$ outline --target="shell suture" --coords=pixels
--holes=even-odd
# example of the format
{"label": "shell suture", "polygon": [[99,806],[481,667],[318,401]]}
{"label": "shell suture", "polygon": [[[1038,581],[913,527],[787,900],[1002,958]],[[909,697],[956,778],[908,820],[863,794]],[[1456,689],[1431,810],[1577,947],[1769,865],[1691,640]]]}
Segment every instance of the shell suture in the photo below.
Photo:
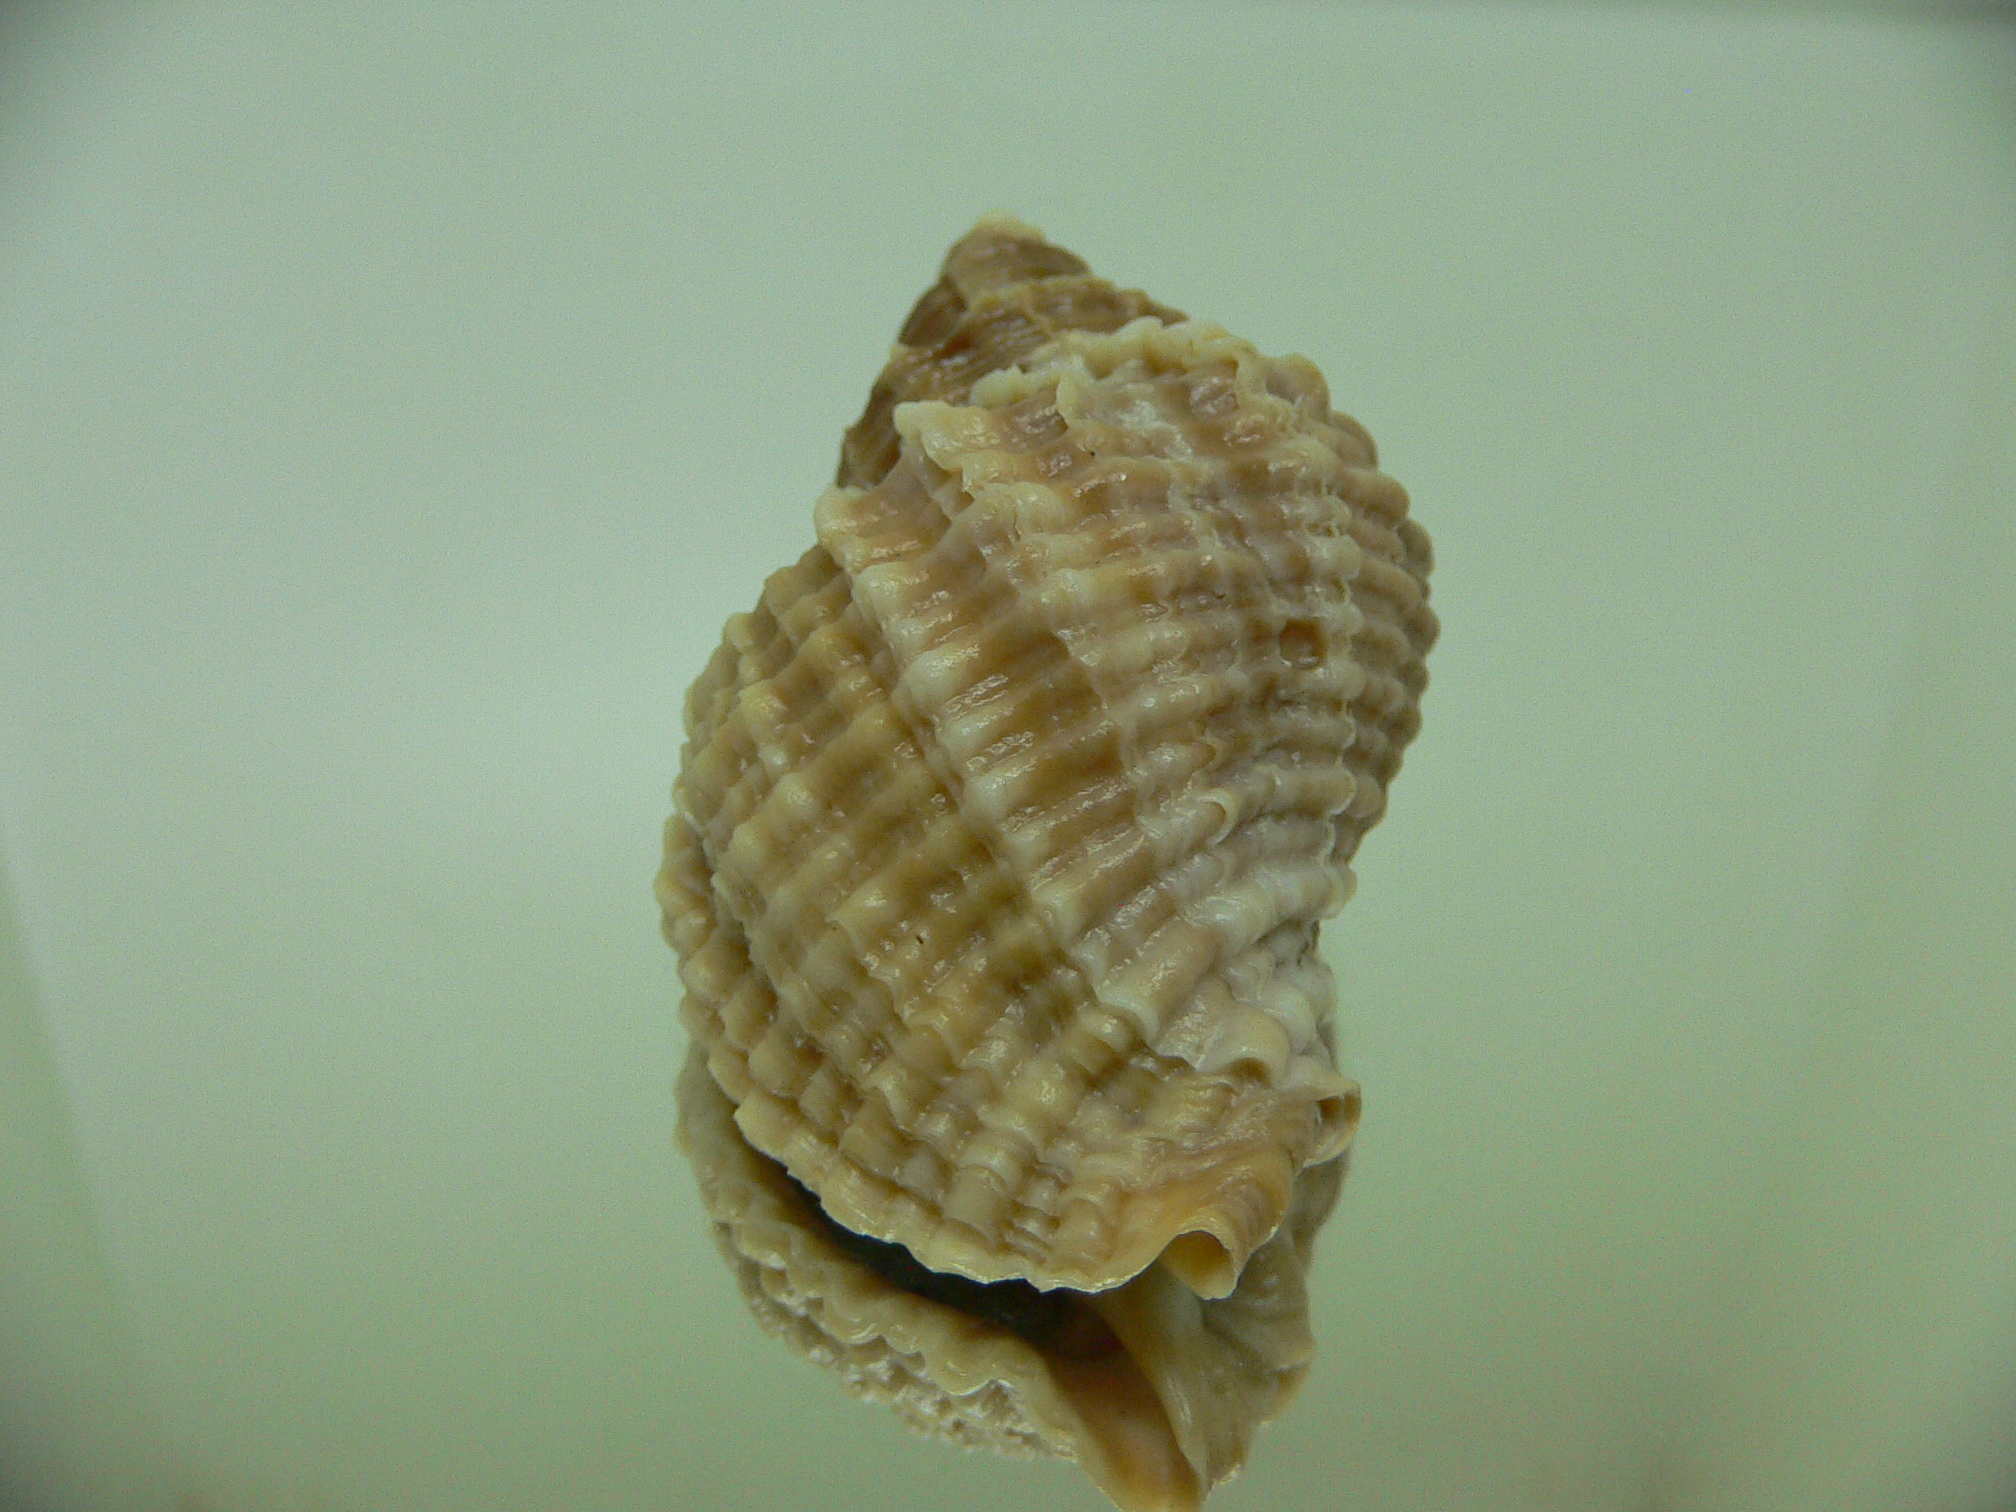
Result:
{"label": "shell suture", "polygon": [[[818,545],[767,582],[754,613],[736,616],[686,702],[687,740],[657,893],[681,967],[694,1058],[682,1083],[682,1125],[721,1239],[760,1318],[912,1421],[959,1439],[1073,1455],[1123,1507],[1190,1506],[1243,1459],[1254,1425],[1280,1409],[1309,1360],[1301,1276],[1357,1121],[1358,1089],[1333,1064],[1331,976],[1317,951],[1317,925],[1350,895],[1349,863],[1415,730],[1435,622],[1426,604],[1428,545],[1360,426],[1333,412],[1320,374],[1104,281],[1020,223],[993,218],[954,247],[844,444],[839,479],[814,508]],[[994,1286],[1084,1296],[1083,1323],[1105,1352],[1082,1360],[971,1312]]]}

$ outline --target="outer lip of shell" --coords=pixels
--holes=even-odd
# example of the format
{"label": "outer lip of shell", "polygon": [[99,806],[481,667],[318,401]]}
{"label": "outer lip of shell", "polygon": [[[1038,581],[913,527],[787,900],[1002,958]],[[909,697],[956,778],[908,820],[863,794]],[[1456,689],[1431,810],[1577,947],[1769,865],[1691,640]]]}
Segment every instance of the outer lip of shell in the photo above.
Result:
{"label": "outer lip of shell", "polygon": [[1234,1292],[1223,1301],[1202,1301],[1160,1266],[1105,1294],[1037,1293],[1025,1288],[1006,1304],[972,1294],[1007,1291],[933,1276],[899,1253],[839,1231],[777,1164],[748,1147],[696,1044],[680,1080],[678,1140],[695,1165],[716,1237],[759,1321],[801,1353],[839,1372],[850,1393],[888,1402],[914,1426],[967,1444],[1072,1457],[1124,1512],[1195,1512],[1210,1489],[1242,1464],[1258,1426],[1289,1406],[1313,1356],[1302,1283],[1313,1235],[1334,1202],[1343,1163],[1313,1167],[1301,1176],[1288,1222],[1252,1259]]}

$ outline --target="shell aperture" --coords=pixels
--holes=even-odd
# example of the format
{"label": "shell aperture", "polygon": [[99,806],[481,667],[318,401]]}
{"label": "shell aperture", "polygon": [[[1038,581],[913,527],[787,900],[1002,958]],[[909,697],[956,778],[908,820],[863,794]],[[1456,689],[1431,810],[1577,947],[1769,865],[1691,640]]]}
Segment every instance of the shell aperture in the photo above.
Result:
{"label": "shell aperture", "polygon": [[1243,1462],[1256,1426],[1285,1408],[1312,1357],[1303,1287],[1314,1233],[1333,1204],[1358,1115],[1359,1089],[1336,1070],[1318,925],[1350,895],[1349,863],[1414,735],[1436,621],[1427,605],[1428,543],[1361,427],[1332,411],[1321,375],[1105,281],[1021,223],[991,217],[959,242],[907,323],[813,515],[819,544],[767,582],[754,612],[736,616],[686,700],[686,744],[657,892],[681,968],[691,1052],[680,1086],[681,1130],[721,1247],[764,1326],[917,1426],[967,1444],[1074,1457],[1121,1508],[1190,1508]]}

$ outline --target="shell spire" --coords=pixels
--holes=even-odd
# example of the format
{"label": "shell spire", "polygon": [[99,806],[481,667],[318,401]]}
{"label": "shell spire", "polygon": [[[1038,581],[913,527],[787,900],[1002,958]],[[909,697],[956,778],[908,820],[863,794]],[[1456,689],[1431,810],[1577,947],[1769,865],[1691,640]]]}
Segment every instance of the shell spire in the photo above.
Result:
{"label": "shell spire", "polygon": [[[819,544],[767,582],[755,612],[736,616],[686,702],[687,743],[657,891],[681,969],[693,1056],[682,1086],[683,1126],[719,1236],[759,1314],[780,1332],[833,1331],[837,1275],[886,1289],[878,1323],[846,1322],[908,1362],[887,1395],[911,1420],[961,1437],[1075,1455],[1122,1507],[1190,1506],[1242,1461],[1253,1427],[1283,1406],[1310,1355],[1300,1293],[1310,1238],[1332,1200],[1358,1116],[1359,1090],[1334,1067],[1331,976],[1317,951],[1318,924],[1350,895],[1349,862],[1414,734],[1435,621],[1427,606],[1428,544],[1358,424],[1333,412],[1320,374],[1103,280],[1019,221],[990,217],[958,243],[910,317],[813,515]],[[945,1364],[935,1348],[1012,1288],[1077,1303],[1047,1335],[992,1318],[995,1365]],[[893,1381],[888,1360],[853,1379]]]}

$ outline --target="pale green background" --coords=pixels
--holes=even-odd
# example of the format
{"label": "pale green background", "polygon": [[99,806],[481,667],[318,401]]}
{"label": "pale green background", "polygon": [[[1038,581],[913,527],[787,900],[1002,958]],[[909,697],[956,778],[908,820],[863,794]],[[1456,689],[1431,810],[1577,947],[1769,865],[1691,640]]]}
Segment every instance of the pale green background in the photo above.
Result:
{"label": "pale green background", "polygon": [[0,1506],[269,1512],[1100,1507],[1075,1470],[968,1456],[917,1440],[760,1336],[737,1302],[671,1144],[676,978],[649,896],[683,686],[764,575],[810,543],[810,508],[903,312],[977,213],[1012,208],[1119,280],[1322,366],[1434,533],[1442,619],[1424,732],[1327,945],[1343,984],[1343,1058],[1367,1089],[1359,1158],[1314,1275],[1321,1357],[1304,1397],[1214,1509],[1990,1512],[2016,1492],[2016,49],[2008,21],[1687,9],[939,4],[562,8],[197,4],[8,10],[0,40],[0,853]]}

